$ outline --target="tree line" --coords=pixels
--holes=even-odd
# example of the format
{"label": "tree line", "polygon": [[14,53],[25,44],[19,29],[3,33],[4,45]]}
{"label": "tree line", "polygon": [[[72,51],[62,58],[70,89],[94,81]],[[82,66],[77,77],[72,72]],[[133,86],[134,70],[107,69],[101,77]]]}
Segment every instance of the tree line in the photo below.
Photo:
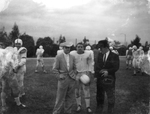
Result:
{"label": "tree line", "polygon": [[[19,38],[22,39],[23,43],[23,46],[27,48],[28,52],[27,53],[27,57],[35,57],[36,49],[41,45],[42,45],[45,51],[44,53],[44,57],[55,57],[57,53],[57,50],[59,50],[59,46],[61,42],[62,43],[66,41],[66,40],[65,36],[60,35],[60,36],[57,42],[55,44],[51,37],[47,36],[48,37],[41,37],[35,42],[33,37],[29,35],[26,33],[20,34],[18,25],[15,23],[13,27],[11,32],[8,34],[4,31],[0,31],[0,43],[3,43],[4,47],[11,46],[9,45],[14,46],[14,43],[15,39]],[[119,55],[125,55],[127,49],[131,46],[136,45],[138,47],[143,46],[145,52],[147,52],[149,48],[148,40],[147,42],[146,40],[145,45],[142,45],[140,42],[141,38],[137,35],[136,35],[135,39],[132,40],[130,44],[126,45],[127,46],[123,45],[118,47],[117,46],[121,44],[119,41],[114,41],[114,42],[116,46],[114,48],[119,51]],[[98,48],[96,44],[90,45],[89,38],[88,40],[85,36],[83,39],[83,41],[85,48],[88,44],[89,45],[94,49]],[[73,45],[71,48],[71,50],[75,50],[77,48]],[[107,37],[106,38],[107,40]]]}

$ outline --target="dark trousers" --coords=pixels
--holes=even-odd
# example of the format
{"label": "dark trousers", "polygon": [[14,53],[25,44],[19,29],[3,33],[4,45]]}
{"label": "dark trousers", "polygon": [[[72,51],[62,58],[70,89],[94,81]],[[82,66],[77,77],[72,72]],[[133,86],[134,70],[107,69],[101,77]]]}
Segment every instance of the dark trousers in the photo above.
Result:
{"label": "dark trousers", "polygon": [[111,85],[106,85],[102,83],[101,79],[98,79],[97,82],[97,93],[96,97],[97,103],[97,107],[99,107],[103,108],[104,104],[105,94],[105,91],[107,96],[108,102],[108,110],[114,108],[115,100],[115,80],[114,83]]}

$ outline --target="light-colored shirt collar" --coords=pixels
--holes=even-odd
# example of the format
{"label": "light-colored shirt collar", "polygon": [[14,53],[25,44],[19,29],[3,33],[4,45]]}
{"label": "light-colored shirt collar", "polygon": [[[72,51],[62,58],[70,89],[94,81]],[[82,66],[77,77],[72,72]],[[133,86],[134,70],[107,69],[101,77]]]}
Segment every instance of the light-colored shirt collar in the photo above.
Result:
{"label": "light-colored shirt collar", "polygon": [[68,71],[70,66],[69,63],[69,53],[67,54],[64,53],[64,50],[63,52],[67,65],[67,66]]}
{"label": "light-colored shirt collar", "polygon": [[110,50],[105,53],[106,56],[105,61],[106,61],[110,52]]}
{"label": "light-colored shirt collar", "polygon": [[71,53],[66,54],[63,50],[63,54],[67,56],[68,55]]}

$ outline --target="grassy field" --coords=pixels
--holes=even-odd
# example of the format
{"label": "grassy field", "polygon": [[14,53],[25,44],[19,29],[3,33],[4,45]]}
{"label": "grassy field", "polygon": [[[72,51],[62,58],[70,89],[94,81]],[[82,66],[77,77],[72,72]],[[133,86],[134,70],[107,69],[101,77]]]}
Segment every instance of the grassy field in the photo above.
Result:
{"label": "grassy field", "polygon": [[[36,59],[28,59],[27,62],[27,72],[25,76],[25,83],[26,99],[25,103],[27,107],[28,108],[15,111],[15,109],[12,109],[9,114],[52,114],[52,112],[54,105],[56,96],[57,84],[57,80],[55,76],[51,71],[52,66],[54,61],[53,59],[45,59],[45,67],[48,72],[48,74],[44,74],[41,69],[40,67],[39,73],[34,73],[35,66],[36,62]],[[148,114],[149,96],[149,86],[150,78],[148,75],[140,76],[140,73],[136,76],[132,76],[132,70],[126,70],[125,67],[125,59],[124,57],[120,57],[120,68],[118,72],[116,74],[117,79],[116,80],[116,97],[115,114]],[[94,80],[92,80],[91,89],[91,107],[93,111],[95,111],[96,105],[96,98],[95,100],[96,94],[96,89]],[[73,114],[76,114],[75,109],[76,111],[76,103],[74,99],[74,101]],[[85,113],[85,109],[83,106],[83,111],[79,114],[87,114]],[[105,114],[105,110],[108,108],[106,107],[105,106],[104,114]],[[85,105],[84,100],[83,102],[82,101],[84,107]]]}

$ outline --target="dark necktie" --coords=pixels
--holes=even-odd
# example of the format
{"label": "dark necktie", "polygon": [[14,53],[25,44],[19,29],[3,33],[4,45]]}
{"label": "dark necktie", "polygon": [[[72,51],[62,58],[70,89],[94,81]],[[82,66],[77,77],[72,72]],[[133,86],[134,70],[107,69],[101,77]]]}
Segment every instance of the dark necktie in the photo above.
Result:
{"label": "dark necktie", "polygon": [[106,58],[106,54],[104,54],[103,57],[103,61],[105,64]]}

